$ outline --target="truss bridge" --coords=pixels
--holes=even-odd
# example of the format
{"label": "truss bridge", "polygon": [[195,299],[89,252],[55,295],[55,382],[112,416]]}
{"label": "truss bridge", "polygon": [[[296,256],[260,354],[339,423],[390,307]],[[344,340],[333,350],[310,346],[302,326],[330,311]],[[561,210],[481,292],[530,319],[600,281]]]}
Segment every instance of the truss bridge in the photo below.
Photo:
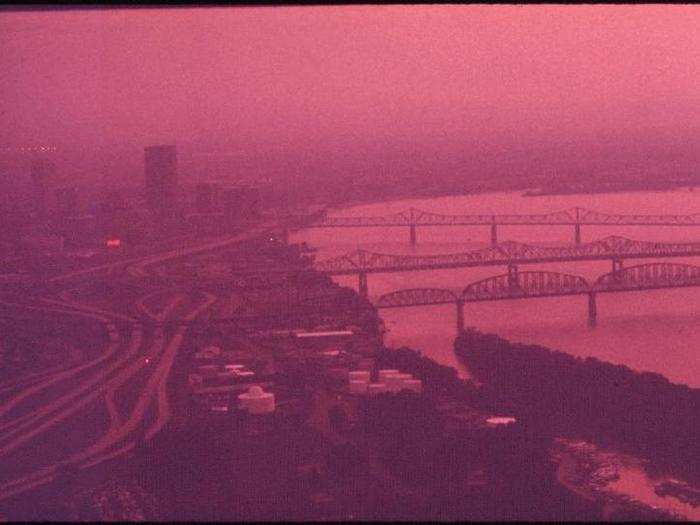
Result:
{"label": "truss bridge", "polygon": [[676,243],[666,243],[638,241],[616,236],[611,236],[591,243],[558,247],[545,247],[510,241],[504,242],[492,247],[459,253],[423,256],[411,255],[384,254],[360,250],[341,256],[315,262],[314,266],[316,270],[331,275],[358,275],[360,295],[368,296],[368,274],[489,266],[507,266],[511,273],[517,271],[518,265],[551,262],[564,262],[594,260],[611,260],[613,271],[622,269],[623,259],[633,259],[700,256],[700,242]]}
{"label": "truss bridge", "polygon": [[658,215],[616,214],[605,213],[579,207],[543,214],[470,214],[449,215],[430,212],[413,208],[394,214],[383,216],[369,216],[341,217],[327,216],[308,227],[313,228],[355,228],[378,227],[407,227],[409,231],[409,239],[411,246],[417,243],[417,227],[458,226],[489,226],[491,230],[491,244],[495,246],[498,242],[497,226],[516,225],[544,225],[557,226],[566,225],[574,227],[574,244],[581,244],[581,226],[587,225],[606,226],[700,226],[700,214],[681,215],[673,214]]}
{"label": "truss bridge", "polygon": [[426,305],[455,304],[457,312],[457,331],[464,330],[464,304],[472,302],[521,299],[575,295],[588,295],[588,322],[591,327],[596,325],[597,317],[596,294],[605,293],[637,291],[657,289],[700,286],[700,266],[662,262],[656,262],[617,269],[601,276],[591,283],[579,276],[545,271],[523,272],[513,272],[488,278],[469,284],[459,292],[453,289],[423,288],[401,289],[378,297],[373,302],[377,308],[393,308]]}

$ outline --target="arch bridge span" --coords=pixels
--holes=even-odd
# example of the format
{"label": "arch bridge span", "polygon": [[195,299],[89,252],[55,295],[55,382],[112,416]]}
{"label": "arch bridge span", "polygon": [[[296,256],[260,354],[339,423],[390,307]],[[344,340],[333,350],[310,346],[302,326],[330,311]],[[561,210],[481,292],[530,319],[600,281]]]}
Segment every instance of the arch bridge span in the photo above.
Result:
{"label": "arch bridge span", "polygon": [[588,293],[590,286],[586,280],[579,276],[547,271],[535,271],[519,272],[514,267],[508,272],[510,273],[487,278],[468,285],[463,291],[460,299],[465,302],[489,301],[504,299],[529,298]]}
{"label": "arch bridge span", "polygon": [[700,266],[679,263],[658,262],[632,266],[602,275],[592,284],[592,291],[600,292],[625,291],[677,287],[700,286]]}
{"label": "arch bridge span", "polygon": [[588,295],[588,320],[590,326],[595,326],[597,319],[596,293],[605,293],[700,286],[700,266],[675,263],[658,262],[638,265],[613,271],[600,276],[591,284],[584,278],[579,276],[547,271],[519,272],[513,268],[508,273],[487,278],[467,285],[460,294],[455,294],[452,290],[435,288],[417,288],[397,290],[380,296],[374,303],[377,308],[390,308],[446,304],[455,304],[457,309],[457,328],[460,332],[464,327],[463,304],[471,302],[522,299],[574,295]]}

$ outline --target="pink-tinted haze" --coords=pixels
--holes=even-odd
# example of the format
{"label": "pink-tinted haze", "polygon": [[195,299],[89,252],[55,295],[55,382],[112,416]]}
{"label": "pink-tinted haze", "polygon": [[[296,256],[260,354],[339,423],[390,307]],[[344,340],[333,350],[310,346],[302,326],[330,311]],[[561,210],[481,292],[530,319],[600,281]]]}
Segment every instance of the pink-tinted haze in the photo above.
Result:
{"label": "pink-tinted haze", "polygon": [[454,169],[483,151],[503,152],[514,166],[525,169],[557,166],[558,152],[567,151],[567,163],[594,162],[597,170],[673,162],[680,169],[692,167],[697,160],[700,101],[697,79],[700,63],[700,8],[691,5],[531,6],[436,5],[432,6],[316,6],[240,8],[198,8],[1,13],[0,18],[0,109],[2,116],[0,145],[81,142],[90,146],[171,142],[229,148],[268,166],[306,165],[348,171],[389,165],[389,169]]}

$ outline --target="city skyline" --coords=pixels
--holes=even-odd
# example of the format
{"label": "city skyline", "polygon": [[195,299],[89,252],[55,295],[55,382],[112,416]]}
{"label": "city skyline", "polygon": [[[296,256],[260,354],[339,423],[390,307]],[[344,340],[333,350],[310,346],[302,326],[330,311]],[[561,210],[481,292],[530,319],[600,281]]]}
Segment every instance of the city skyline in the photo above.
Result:
{"label": "city skyline", "polygon": [[669,162],[687,170],[698,162],[697,146],[699,101],[691,72],[700,68],[697,27],[700,12],[691,6],[483,6],[405,6],[318,6],[198,8],[3,13],[0,45],[5,49],[0,64],[6,72],[0,110],[13,129],[0,132],[0,146],[53,143],[65,149],[78,140],[89,152],[108,151],[116,146],[172,143],[183,149],[230,152],[233,167],[252,176],[269,176],[282,171],[326,170],[330,173],[430,171],[434,177],[449,171],[558,170],[558,157],[566,155],[583,170],[625,170],[629,164],[641,169]]}

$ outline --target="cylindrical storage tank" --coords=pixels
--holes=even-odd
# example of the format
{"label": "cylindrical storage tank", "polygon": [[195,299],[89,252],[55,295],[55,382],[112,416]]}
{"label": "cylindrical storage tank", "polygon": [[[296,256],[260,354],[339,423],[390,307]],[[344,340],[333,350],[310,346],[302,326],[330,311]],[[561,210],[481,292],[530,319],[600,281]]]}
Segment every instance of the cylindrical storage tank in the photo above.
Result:
{"label": "cylindrical storage tank", "polygon": [[393,392],[399,392],[402,387],[403,379],[400,374],[393,374],[391,375],[386,375],[384,379],[384,383],[386,384],[388,391]]}
{"label": "cylindrical storage tank", "polygon": [[395,374],[401,379],[401,389],[405,389],[406,382],[412,380],[413,378],[412,374],[404,373]]}
{"label": "cylindrical storage tank", "polygon": [[251,414],[261,414],[273,412],[275,409],[275,397],[273,393],[264,393],[261,397],[257,398],[251,398],[248,402],[248,409]]}
{"label": "cylindrical storage tank", "polygon": [[383,382],[386,376],[395,374],[400,373],[400,371],[395,369],[383,369],[379,370],[378,375],[379,382]]}
{"label": "cylindrical storage tank", "polygon": [[368,389],[368,382],[360,380],[350,380],[349,383],[349,392],[353,394],[363,394],[367,393]]}
{"label": "cylindrical storage tank", "polygon": [[350,371],[348,375],[349,379],[349,381],[365,381],[369,382],[370,380],[370,372],[368,371]]}
{"label": "cylindrical storage tank", "polygon": [[372,383],[367,386],[367,391],[369,395],[376,395],[387,392],[387,388],[385,384],[383,383]]}
{"label": "cylindrical storage tank", "polygon": [[417,393],[422,393],[422,381],[418,379],[410,379],[408,380],[404,380],[403,384],[403,388]]}
{"label": "cylindrical storage tank", "polygon": [[248,410],[249,408],[249,403],[250,397],[245,393],[238,395],[239,405],[240,409]]}
{"label": "cylindrical storage tank", "polygon": [[264,392],[260,386],[256,385],[250,388],[249,391],[238,396],[241,408],[248,410],[249,413],[254,414],[260,414],[272,412],[275,408],[275,399],[274,394]]}
{"label": "cylindrical storage tank", "polygon": [[494,427],[497,426],[506,426],[515,423],[516,419],[512,417],[497,416],[493,416],[486,419],[486,423],[490,426]]}

